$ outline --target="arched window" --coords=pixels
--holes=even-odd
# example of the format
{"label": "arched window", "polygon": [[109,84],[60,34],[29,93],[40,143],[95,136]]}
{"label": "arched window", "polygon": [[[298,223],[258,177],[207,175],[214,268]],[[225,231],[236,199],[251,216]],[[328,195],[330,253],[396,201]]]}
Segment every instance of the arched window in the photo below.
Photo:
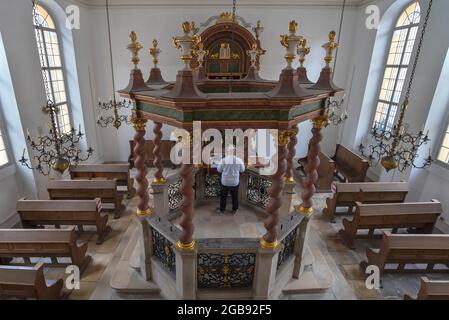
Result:
{"label": "arched window", "polygon": [[9,161],[4,138],[1,126],[0,127],[0,168],[9,163]]}
{"label": "arched window", "polygon": [[406,8],[399,18],[395,26],[388,56],[381,88],[377,102],[376,111],[373,124],[380,130],[384,129],[389,130],[393,128],[404,83],[415,42],[421,15],[420,7],[418,2],[415,2]]}
{"label": "arched window", "polygon": [[60,47],[55,23],[51,16],[43,7],[36,5],[36,17],[33,17],[33,22],[35,27],[37,44],[39,51],[42,72],[43,76],[47,78],[49,86],[50,99],[55,103],[59,110],[57,117],[57,126],[60,133],[68,133],[72,126],[68,106],[65,80]]}

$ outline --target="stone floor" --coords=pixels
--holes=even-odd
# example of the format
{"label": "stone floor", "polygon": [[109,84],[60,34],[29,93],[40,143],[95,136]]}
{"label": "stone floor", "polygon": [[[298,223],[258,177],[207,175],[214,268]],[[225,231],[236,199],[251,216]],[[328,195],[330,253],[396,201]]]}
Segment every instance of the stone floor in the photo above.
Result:
{"label": "stone floor", "polygon": [[[341,227],[342,216],[337,217],[337,222],[333,224],[329,223],[323,216],[321,212],[328,194],[316,194],[314,198],[315,206],[315,213],[310,222],[308,248],[315,257],[323,261],[319,264],[331,271],[331,285],[330,289],[303,293],[283,293],[281,299],[339,299],[402,299],[404,294],[415,295],[419,288],[419,274],[400,274],[383,276],[381,290],[368,290],[365,285],[365,276],[359,266],[359,262],[365,259],[365,251],[367,247],[378,247],[378,241],[357,240],[356,250],[351,250],[343,245],[338,235],[338,231]],[[92,256],[92,262],[81,277],[81,288],[69,293],[69,299],[161,299],[160,294],[152,294],[154,288],[150,286],[147,293],[141,295],[118,293],[111,287],[111,280],[121,265],[123,270],[133,270],[128,267],[130,258],[138,240],[137,225],[133,219],[138,199],[135,197],[130,200],[125,200],[127,208],[120,219],[114,220],[111,214],[109,221],[112,231],[102,245],[96,245],[94,235],[82,235],[81,240],[89,242],[88,254]],[[195,238],[214,237],[260,237],[264,232],[263,224],[264,212],[259,212],[243,207],[234,215],[230,213],[220,215],[214,211],[216,203],[200,204],[195,210]],[[46,268],[46,275],[47,279],[54,279],[64,274],[64,270],[52,268]],[[427,275],[432,279],[449,279],[448,274],[438,275]],[[128,281],[141,281],[138,279],[131,279],[136,275],[131,273],[121,276]],[[294,204],[299,204],[300,186],[295,191]],[[319,278],[320,270],[315,267],[313,271]],[[152,169],[149,175],[151,180]],[[330,279],[321,279],[325,282]]]}

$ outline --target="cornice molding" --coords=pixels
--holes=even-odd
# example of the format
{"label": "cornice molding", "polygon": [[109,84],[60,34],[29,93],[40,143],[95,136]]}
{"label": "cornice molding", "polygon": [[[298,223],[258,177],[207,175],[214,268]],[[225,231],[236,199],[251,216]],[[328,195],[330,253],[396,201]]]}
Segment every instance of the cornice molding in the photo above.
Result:
{"label": "cornice molding", "polygon": [[[221,7],[223,10],[230,9],[232,4],[230,0],[110,0],[110,7],[154,6],[161,7],[171,7],[175,6],[190,7]],[[341,7],[343,1],[339,0],[275,0],[238,0],[238,7],[302,7],[306,6],[315,7]],[[71,0],[74,2],[87,7],[105,7],[105,0]],[[364,0],[347,0],[347,6],[353,7],[357,7],[368,1]]]}

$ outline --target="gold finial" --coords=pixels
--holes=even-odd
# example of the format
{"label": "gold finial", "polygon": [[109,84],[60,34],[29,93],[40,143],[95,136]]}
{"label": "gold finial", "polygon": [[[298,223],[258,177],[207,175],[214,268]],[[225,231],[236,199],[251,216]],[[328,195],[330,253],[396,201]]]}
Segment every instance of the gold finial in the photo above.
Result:
{"label": "gold finial", "polygon": [[336,33],[335,31],[331,31],[329,34],[329,42],[325,44],[322,46],[326,51],[326,55],[324,59],[326,63],[326,67],[330,67],[330,63],[331,63],[333,59],[334,52],[338,47],[339,49],[339,44],[335,42]]}
{"label": "gold finial", "polygon": [[280,42],[283,47],[288,48],[288,36],[286,35],[280,35]]}
{"label": "gold finial", "polygon": [[192,28],[191,24],[189,23],[191,22],[185,21],[182,25],[183,32],[186,34],[189,34],[191,32]]}
{"label": "gold finial", "polygon": [[157,39],[153,39],[152,43],[153,47],[149,49],[149,52],[153,59],[154,68],[157,68],[158,61],[158,57],[161,52],[161,50],[156,46],[158,46],[158,42]]}
{"label": "gold finial", "polygon": [[329,118],[325,115],[321,116],[320,116],[312,120],[313,126],[315,128],[320,128],[318,129],[326,128],[329,124]]}
{"label": "gold finial", "polygon": [[303,67],[305,61],[305,57],[310,53],[311,48],[309,47],[307,47],[307,40],[305,39],[303,39],[301,43],[298,45],[297,49],[297,53],[299,57],[300,66]]}
{"label": "gold finial", "polygon": [[289,22],[289,32],[293,34],[297,32],[298,27],[298,23],[294,20],[293,20]]}
{"label": "gold finial", "polygon": [[133,30],[130,35],[131,43],[128,45],[127,49],[131,51],[132,55],[132,57],[131,61],[134,65],[136,69],[139,62],[140,62],[139,53],[139,52],[143,47],[137,40],[137,36],[135,32]]}

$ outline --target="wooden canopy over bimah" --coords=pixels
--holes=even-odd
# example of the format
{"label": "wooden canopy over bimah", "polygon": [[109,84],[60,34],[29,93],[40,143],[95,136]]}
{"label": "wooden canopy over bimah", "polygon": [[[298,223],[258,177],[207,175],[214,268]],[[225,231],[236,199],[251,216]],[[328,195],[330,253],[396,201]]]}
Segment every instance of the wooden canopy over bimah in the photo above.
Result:
{"label": "wooden canopy over bimah", "polygon": [[[288,70],[284,70],[278,82],[263,82],[240,80],[207,80],[197,84],[192,81],[186,86],[185,82],[191,81],[185,76],[186,71],[181,71],[176,84],[172,84],[162,87],[153,87],[146,90],[139,89],[135,91],[121,91],[122,95],[131,98],[134,103],[134,116],[184,129],[191,130],[194,121],[200,121],[203,129],[213,128],[270,129],[287,130],[306,120],[311,120],[325,113],[325,103],[328,98],[335,95],[336,91],[314,90],[301,86],[292,79],[288,79]],[[178,95],[174,95],[177,85],[184,86]],[[288,91],[289,87],[293,88],[296,86],[295,90]],[[227,89],[233,92],[219,92]]]}
{"label": "wooden canopy over bimah", "polygon": [[[270,176],[271,184],[267,191],[269,198],[266,208],[267,216],[264,225],[266,232],[259,241],[258,264],[261,270],[270,270],[278,262],[278,255],[283,246],[278,225],[283,203],[292,203],[284,199],[286,185],[292,190],[295,184],[293,177],[293,160],[295,156],[299,123],[308,120],[312,121],[312,137],[309,142],[308,161],[304,190],[301,195],[302,204],[294,211],[308,219],[313,212],[312,201],[318,174],[320,143],[323,138],[321,131],[328,123],[328,99],[342,91],[332,83],[332,70],[329,65],[336,45],[332,31],[329,42],[322,47],[326,49],[326,66],[316,84],[301,84],[300,74],[292,66],[299,45],[303,43],[304,37],[296,34],[298,25],[294,20],[289,23],[289,34],[281,35],[281,45],[285,47],[286,66],[280,73],[278,81],[265,80],[260,77],[257,63],[262,50],[256,41],[247,52],[239,51],[240,57],[244,54],[248,55],[250,64],[241,78],[228,77],[210,78],[204,75],[204,48],[210,46],[209,41],[203,44],[194,23],[185,21],[182,25],[183,35],[173,38],[174,46],[180,50],[184,68],[178,72],[175,83],[155,84],[145,83],[142,73],[138,67],[139,58],[138,53],[142,48],[134,32],[131,33],[131,44],[127,47],[132,53],[134,68],[131,72],[129,85],[119,93],[133,101],[133,125],[136,131],[134,138],[136,159],[135,166],[137,171],[136,180],[138,184],[137,193],[140,199],[136,213],[141,220],[143,245],[142,249],[141,273],[147,279],[151,278],[151,238],[149,217],[154,213],[160,216],[162,208],[150,208],[149,201],[147,171],[145,164],[145,137],[147,120],[153,121],[154,165],[156,169],[152,187],[162,195],[168,191],[169,183],[163,175],[161,152],[162,128],[164,124],[193,131],[193,122],[201,121],[201,129],[278,129],[279,133],[275,142],[278,165],[276,171]],[[194,238],[194,222],[195,182],[193,161],[185,161],[179,171],[180,184],[178,192],[182,197],[179,207],[181,213],[179,233],[175,244],[176,269],[182,265],[183,277],[176,277],[179,298],[197,298],[195,290],[187,292],[190,285],[183,286],[196,277],[195,256],[199,249]],[[268,284],[273,282],[276,272],[272,269],[259,283],[265,283],[254,290],[254,297],[268,296]],[[218,60],[237,59],[237,53],[233,53],[232,41],[229,48],[227,42],[219,49]],[[227,19],[224,31],[227,39],[234,28],[229,25],[237,22]],[[196,69],[192,69],[192,61],[196,51],[201,60]],[[181,141],[185,148],[194,148],[194,145]],[[237,34],[230,39],[239,39]],[[215,59],[216,52],[209,59]],[[290,212],[291,206],[286,209]]]}

